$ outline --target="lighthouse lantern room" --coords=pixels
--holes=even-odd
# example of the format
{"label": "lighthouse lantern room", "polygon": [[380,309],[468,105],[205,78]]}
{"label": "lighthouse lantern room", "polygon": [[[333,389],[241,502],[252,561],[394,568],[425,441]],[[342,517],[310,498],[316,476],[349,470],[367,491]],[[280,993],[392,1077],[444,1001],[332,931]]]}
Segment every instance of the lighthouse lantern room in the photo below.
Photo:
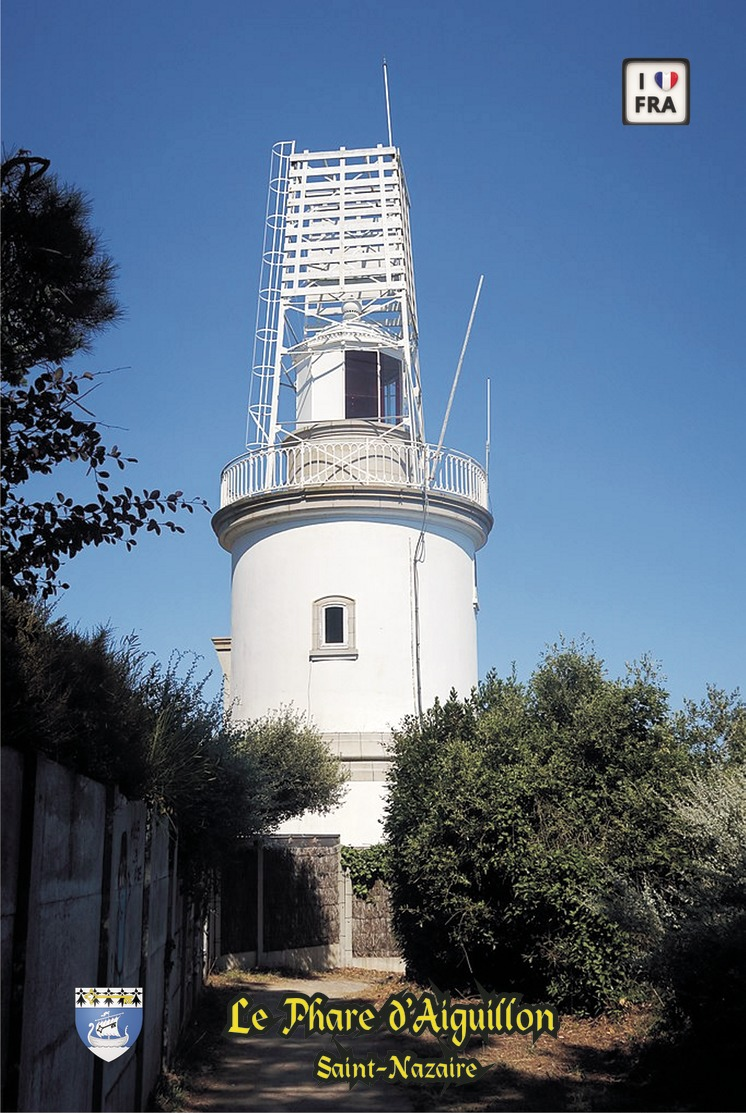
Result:
{"label": "lighthouse lantern room", "polygon": [[407,715],[415,715],[454,688],[464,696],[477,681],[476,608],[476,555],[492,527],[485,470],[468,456],[427,445],[424,432],[408,196],[399,152],[394,146],[298,153],[291,142],[273,148],[248,413],[247,451],[222,470],[220,508],[212,521],[220,543],[232,556],[231,637],[215,639],[235,716],[249,719],[288,705],[305,712],[349,770],[350,784],[345,803],[332,815],[307,815],[283,828],[294,833],[337,833],[346,844],[365,845],[380,841],[391,730]]}

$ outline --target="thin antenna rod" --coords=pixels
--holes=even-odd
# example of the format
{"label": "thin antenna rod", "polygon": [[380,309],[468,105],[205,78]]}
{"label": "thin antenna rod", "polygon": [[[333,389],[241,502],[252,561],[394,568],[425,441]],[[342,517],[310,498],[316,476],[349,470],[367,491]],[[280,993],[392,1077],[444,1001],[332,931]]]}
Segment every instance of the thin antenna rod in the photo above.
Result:
{"label": "thin antenna rod", "polygon": [[434,467],[437,465],[444,440],[451,409],[472,327],[482,287],[484,276],[480,275],[479,281],[457,367],[452,386],[445,414],[440,436],[433,463]]}
{"label": "thin antenna rod", "polygon": [[390,106],[389,91],[386,59],[384,57],[383,62],[383,72],[385,96],[388,134],[388,146],[393,146],[392,130]]}
{"label": "thin antenna rod", "polygon": [[489,484],[489,470],[491,439],[491,381],[487,377],[486,384],[486,434],[485,457],[485,474]]}

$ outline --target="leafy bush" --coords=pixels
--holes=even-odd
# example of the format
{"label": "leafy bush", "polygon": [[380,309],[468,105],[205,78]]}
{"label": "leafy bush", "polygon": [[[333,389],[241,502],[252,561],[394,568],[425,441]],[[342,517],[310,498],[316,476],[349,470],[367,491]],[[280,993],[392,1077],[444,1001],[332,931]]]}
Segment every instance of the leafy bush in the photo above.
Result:
{"label": "leafy bush", "polygon": [[633,668],[624,680],[608,680],[601,661],[590,651],[573,645],[553,648],[526,685],[492,675],[470,699],[437,704],[419,720],[409,719],[396,737],[386,830],[392,849],[392,889],[396,926],[411,973],[449,987],[476,981],[501,988],[507,985],[575,1011],[595,1011],[631,992],[651,942],[651,922],[638,895],[647,886],[667,887],[684,864],[675,814],[665,805],[681,788],[690,764],[685,744],[672,730],[666,695],[649,661]]}
{"label": "leafy bush", "polygon": [[362,899],[367,899],[378,879],[388,885],[391,870],[390,851],[387,844],[378,844],[373,846],[365,847],[341,846],[341,860],[343,868],[349,872],[354,895]]}
{"label": "leafy bush", "polygon": [[[637,1066],[641,1082],[652,1080],[669,1095],[681,1095],[682,1109],[743,1110],[743,1080],[742,1053],[746,992],[746,770],[737,745],[719,748],[713,761],[709,749],[703,762],[700,727],[693,735],[694,755],[698,768],[672,807],[680,822],[688,856],[687,868],[674,891],[648,893],[658,923],[659,941],[648,958],[648,973],[663,1007],[659,1023]],[[733,729],[744,709],[735,696],[728,699],[734,715]]]}
{"label": "leafy bush", "polygon": [[204,683],[195,679],[195,666],[180,674],[181,659],[176,657],[164,668],[150,660],[132,639],[117,645],[105,629],[87,637],[52,619],[48,611],[8,596],[3,609],[3,742],[21,749],[38,749],[65,765],[102,782],[117,784],[125,796],[144,799],[170,817],[179,831],[181,851],[193,875],[210,866],[240,837],[267,830],[308,808],[324,811],[338,803],[345,783],[341,768],[313,727],[289,708],[253,722],[232,722],[225,717],[219,700],[204,701]]}
{"label": "leafy bush", "polygon": [[2,649],[3,653],[2,692],[3,743],[22,749],[39,749],[55,760],[100,781],[119,784],[124,793],[134,798],[144,796],[148,782],[147,742],[151,728],[151,711],[137,688],[146,672],[146,656],[131,638],[116,646],[109,632],[102,628],[87,637],[70,628],[61,620],[54,620],[48,607],[30,605],[4,594],[2,613]]}
{"label": "leafy bush", "polygon": [[690,868],[674,902],[667,902],[667,927],[661,945],[650,960],[653,975],[667,996],[669,1025],[673,1028],[689,1030],[699,1040],[726,1046],[743,1023],[746,994],[746,767],[740,763],[714,767],[692,778],[676,809],[683,822],[690,853]]}
{"label": "leafy bush", "polygon": [[698,765],[705,770],[715,766],[742,765],[746,762],[746,705],[742,701],[738,690],[730,693],[708,684],[706,697],[698,703],[690,700],[685,701],[684,709],[674,715],[674,729],[678,737],[682,739]]}

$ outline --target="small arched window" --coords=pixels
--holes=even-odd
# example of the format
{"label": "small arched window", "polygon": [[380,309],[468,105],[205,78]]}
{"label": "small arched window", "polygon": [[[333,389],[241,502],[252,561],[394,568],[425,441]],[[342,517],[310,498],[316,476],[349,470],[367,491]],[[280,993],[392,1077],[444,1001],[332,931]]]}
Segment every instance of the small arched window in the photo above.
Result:
{"label": "small arched window", "polygon": [[314,601],[312,619],[312,644],[310,655],[311,660],[333,657],[347,659],[356,659],[358,655],[355,638],[355,603],[352,598],[340,596],[329,596]]}

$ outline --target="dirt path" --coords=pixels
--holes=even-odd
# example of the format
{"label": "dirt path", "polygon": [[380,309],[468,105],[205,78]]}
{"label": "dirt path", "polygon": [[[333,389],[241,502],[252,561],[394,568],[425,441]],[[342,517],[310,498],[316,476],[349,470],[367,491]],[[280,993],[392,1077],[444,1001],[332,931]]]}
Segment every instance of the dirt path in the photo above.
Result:
{"label": "dirt path", "polygon": [[[259,1037],[220,1037],[211,1045],[208,1068],[193,1082],[182,1109],[206,1111],[251,1111],[255,1113],[273,1112],[386,1110],[390,1113],[406,1113],[414,1108],[403,1091],[385,1082],[366,1085],[357,1083],[351,1091],[347,1082],[321,1083],[314,1078],[314,1061],[321,1052],[335,1052],[330,1036],[319,1034],[305,1040],[302,1028],[287,1039],[273,1033]],[[368,1001],[377,987],[355,978],[325,976],[319,979],[273,977],[265,979],[258,975],[245,983],[237,982],[231,990],[221,988],[222,1010],[213,1033],[224,1025],[229,1000],[248,995],[254,1005],[264,1007],[272,1016],[283,1012],[280,1006],[286,995],[297,992],[310,996],[320,992],[332,1001]],[[389,1050],[384,1033],[354,1038],[354,1053],[361,1056],[383,1054]],[[346,1047],[352,1042],[343,1038]]]}
{"label": "dirt path", "polygon": [[[688,1109],[705,1106],[669,1105],[665,1095],[645,1093],[630,1083],[629,1073],[636,1049],[650,1025],[650,1016],[641,1009],[613,1019],[580,1020],[564,1016],[557,1039],[543,1036],[534,1044],[530,1036],[491,1037],[486,1045],[475,1038],[460,1054],[477,1058],[487,1070],[481,1079],[443,1091],[440,1083],[397,1085],[381,1080],[368,1085],[358,1082],[351,1091],[346,1081],[322,1084],[314,1078],[314,1062],[321,1053],[336,1054],[330,1035],[317,1033],[306,1039],[301,1028],[287,1039],[273,1031],[265,1036],[223,1037],[230,1002],[243,995],[272,1015],[285,1014],[281,1004],[290,993],[323,994],[332,1002],[342,1001],[381,1008],[390,995],[403,989],[396,975],[368,975],[350,970],[310,977],[284,977],[262,973],[214,978],[192,1027],[184,1061],[187,1089],[156,1105],[158,1110],[300,1113],[307,1111],[385,1110],[389,1113],[442,1110],[451,1113],[499,1111]],[[432,1036],[396,1034],[385,1028],[378,1033],[339,1040],[357,1059],[375,1055],[384,1061],[393,1053],[421,1058],[438,1057],[442,1050]]]}

